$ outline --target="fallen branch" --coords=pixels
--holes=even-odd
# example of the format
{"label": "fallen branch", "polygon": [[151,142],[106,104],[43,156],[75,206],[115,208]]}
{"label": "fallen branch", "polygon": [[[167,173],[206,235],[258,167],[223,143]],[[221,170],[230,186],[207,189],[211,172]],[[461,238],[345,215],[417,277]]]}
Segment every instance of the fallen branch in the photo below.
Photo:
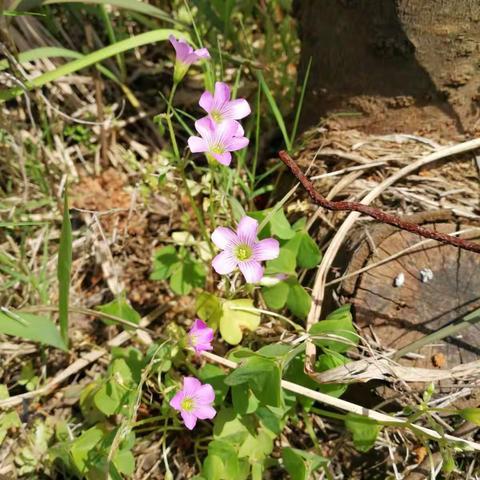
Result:
{"label": "fallen branch", "polygon": [[365,214],[383,223],[388,224],[421,236],[477,253],[480,253],[480,243],[473,242],[464,239],[425,228],[420,225],[403,220],[397,216],[387,213],[382,210],[362,203],[346,201],[332,201],[328,200],[315,190],[313,183],[306,177],[298,166],[286,151],[279,151],[279,158],[285,163],[304,188],[315,203],[323,208],[334,211],[353,211]]}

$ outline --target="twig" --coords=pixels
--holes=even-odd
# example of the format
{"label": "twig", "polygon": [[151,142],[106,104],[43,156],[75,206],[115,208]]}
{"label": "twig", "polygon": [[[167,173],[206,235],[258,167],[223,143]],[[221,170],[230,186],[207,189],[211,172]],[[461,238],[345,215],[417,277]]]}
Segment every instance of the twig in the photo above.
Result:
{"label": "twig", "polygon": [[317,180],[329,177],[341,175],[348,172],[360,170],[364,170],[379,166],[385,165],[388,162],[382,161],[376,161],[365,165],[361,165],[349,167],[318,175],[311,177],[311,180]]}
{"label": "twig", "polygon": [[362,213],[375,219],[383,223],[395,226],[403,230],[417,234],[423,237],[436,240],[440,242],[453,245],[463,249],[472,251],[476,253],[480,253],[480,244],[439,232],[425,228],[417,224],[405,221],[398,217],[371,206],[356,202],[342,201],[330,201],[317,192],[312,182],[308,179],[286,151],[279,151],[279,158],[287,165],[293,174],[299,181],[315,203],[326,209],[334,211],[354,211]]}

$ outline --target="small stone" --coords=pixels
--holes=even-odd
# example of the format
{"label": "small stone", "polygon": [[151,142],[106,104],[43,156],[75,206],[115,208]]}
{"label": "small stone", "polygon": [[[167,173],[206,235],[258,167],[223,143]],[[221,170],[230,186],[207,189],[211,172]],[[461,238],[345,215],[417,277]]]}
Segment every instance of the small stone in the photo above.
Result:
{"label": "small stone", "polygon": [[427,283],[432,280],[434,275],[433,274],[432,270],[429,268],[422,268],[424,269],[420,270],[420,274],[421,282],[423,283]]}
{"label": "small stone", "polygon": [[435,367],[440,368],[444,367],[446,363],[446,359],[444,354],[442,353],[437,353],[432,356],[432,363]]}
{"label": "small stone", "polygon": [[423,446],[418,446],[417,448],[413,449],[413,453],[415,457],[416,461],[417,464],[421,464],[427,455],[428,454],[427,449]]}
{"label": "small stone", "polygon": [[395,277],[394,282],[394,286],[398,288],[402,286],[405,282],[405,276],[403,272],[401,272]]}

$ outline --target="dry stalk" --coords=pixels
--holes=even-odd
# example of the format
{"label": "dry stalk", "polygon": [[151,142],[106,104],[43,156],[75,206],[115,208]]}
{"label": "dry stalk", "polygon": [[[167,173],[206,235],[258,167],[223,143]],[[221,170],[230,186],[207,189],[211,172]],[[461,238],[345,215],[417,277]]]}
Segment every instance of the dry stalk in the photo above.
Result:
{"label": "dry stalk", "polygon": [[[11,397],[0,401],[0,409],[5,409],[13,407],[20,404],[25,400],[32,399],[36,397],[49,395],[58,388],[61,383],[82,370],[108,353],[108,349],[102,348],[88,353],[75,361],[65,369],[61,371],[45,385],[38,389]],[[145,328],[154,320],[168,309],[170,305],[162,305],[142,319],[139,326]],[[134,333],[125,331],[116,336],[107,343],[107,347],[115,347],[120,346],[130,340]]]}
{"label": "dry stalk", "polygon": [[450,369],[439,370],[423,368],[409,367],[400,365],[388,358],[378,359],[367,358],[349,363],[323,372],[316,373],[314,377],[318,383],[341,383],[366,382],[374,379],[388,381],[401,380],[405,382],[436,382],[444,380],[460,380],[471,382],[480,377],[480,360],[459,365]]}
{"label": "dry stalk", "polygon": [[[351,413],[363,416],[384,424],[394,426],[410,428],[415,432],[423,434],[435,440],[447,440],[460,444],[469,449],[480,451],[480,444],[475,442],[451,435],[446,433],[442,434],[434,430],[415,424],[411,424],[407,419],[388,415],[355,404],[302,386],[282,379],[281,385],[284,389],[310,398],[335,408]],[[209,360],[232,369],[238,367],[237,363],[209,352],[202,352],[202,356]]]}

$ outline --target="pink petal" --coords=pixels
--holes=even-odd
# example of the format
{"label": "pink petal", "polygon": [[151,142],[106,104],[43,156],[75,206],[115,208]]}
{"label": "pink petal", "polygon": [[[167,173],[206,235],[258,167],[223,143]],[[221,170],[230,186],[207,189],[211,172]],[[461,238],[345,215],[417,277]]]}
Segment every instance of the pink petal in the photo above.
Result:
{"label": "pink petal", "polygon": [[194,54],[200,59],[209,59],[210,57],[209,51],[205,48],[201,48],[194,51]]}
{"label": "pink petal", "polygon": [[203,138],[196,136],[190,136],[188,140],[188,145],[192,153],[196,153],[209,151],[208,150],[208,146],[206,142]]}
{"label": "pink petal", "polygon": [[207,59],[210,58],[209,52],[206,48],[202,48],[195,51],[191,50],[186,58],[185,57],[184,63],[191,65],[191,64],[203,59]]}
{"label": "pink petal", "polygon": [[238,125],[237,130],[235,133],[235,137],[243,137],[245,132],[241,124],[238,121]]}
{"label": "pink petal", "polygon": [[213,403],[215,399],[215,393],[212,386],[209,384],[205,384],[198,390],[194,398],[195,406],[207,405]]}
{"label": "pink petal", "polygon": [[248,216],[244,216],[238,224],[237,229],[237,234],[241,242],[245,242],[249,245],[253,246],[256,241],[257,235],[258,225],[258,221]]}
{"label": "pink petal", "polygon": [[186,411],[182,411],[181,414],[182,418],[187,429],[192,430],[195,426],[197,421],[197,417],[192,413]]}
{"label": "pink petal", "polygon": [[177,40],[173,35],[169,35],[169,40],[176,52],[176,56],[178,61],[185,63],[189,54],[193,51],[192,47],[185,41],[181,39]]}
{"label": "pink petal", "polygon": [[247,283],[257,283],[262,279],[264,270],[260,262],[252,260],[253,261],[241,262],[239,264],[239,268],[244,276]]}
{"label": "pink petal", "polygon": [[215,84],[214,97],[214,101],[216,106],[219,107],[230,100],[230,89],[228,85],[226,83],[222,82],[216,82]]}
{"label": "pink petal", "polygon": [[228,274],[235,270],[237,266],[237,263],[231,251],[223,251],[216,256],[212,261],[212,266],[217,273],[222,275],[223,274]]}
{"label": "pink petal", "polygon": [[226,146],[230,143],[232,139],[238,130],[238,126],[239,122],[232,120],[225,120],[217,125],[215,129],[215,136],[218,141],[221,145]]}
{"label": "pink petal", "polygon": [[230,229],[225,227],[217,227],[212,234],[211,238],[214,244],[219,248],[223,250],[230,246],[234,245],[238,243],[236,233]]}
{"label": "pink petal", "polygon": [[229,166],[231,162],[232,158],[231,153],[229,152],[225,152],[220,154],[212,153],[210,152],[211,155],[220,163],[226,166]]}
{"label": "pink petal", "polygon": [[201,345],[206,345],[210,344],[213,339],[214,335],[213,329],[206,327],[205,329],[197,333],[198,344]]}
{"label": "pink petal", "polygon": [[201,353],[203,351],[209,351],[213,350],[213,346],[211,344],[207,343],[198,343],[193,347],[195,352],[197,355]]}
{"label": "pink petal", "polygon": [[185,397],[191,397],[195,396],[196,392],[200,389],[202,385],[201,383],[197,378],[193,377],[184,377],[183,382],[183,392]]}
{"label": "pink petal", "polygon": [[195,63],[198,59],[194,52],[188,54],[183,61],[185,64],[190,66],[191,64]]}
{"label": "pink petal", "polygon": [[202,320],[196,319],[188,334],[188,339],[190,346],[194,348],[195,352],[198,353],[205,350],[212,350],[213,348],[211,345],[214,335],[213,329],[209,328]]}
{"label": "pink petal", "polygon": [[253,252],[254,259],[258,261],[271,260],[277,258],[279,255],[279,242],[275,239],[271,238],[267,238],[258,242],[254,247]]}
{"label": "pink petal", "polygon": [[227,146],[226,144],[226,149],[229,151],[236,151],[246,147],[249,143],[249,139],[245,137],[233,137],[228,144]]}
{"label": "pink petal", "polygon": [[195,409],[194,413],[196,417],[203,420],[206,419],[212,419],[215,417],[216,413],[215,409],[213,407],[206,405],[201,405]]}
{"label": "pink petal", "polygon": [[249,103],[244,99],[237,99],[229,102],[226,109],[229,113],[225,112],[225,114],[230,118],[237,120],[244,118],[251,113],[251,109]]}
{"label": "pink petal", "polygon": [[213,102],[214,102],[212,93],[208,91],[205,91],[201,96],[199,102],[200,107],[206,111],[208,114],[213,108]]}
{"label": "pink petal", "polygon": [[211,120],[207,117],[203,117],[195,122],[195,128],[200,135],[201,135],[208,143],[211,138],[211,137],[215,130],[215,126]]}
{"label": "pink petal", "polygon": [[195,320],[192,327],[190,331],[193,332],[201,331],[208,328],[207,324],[200,319],[195,319]]}
{"label": "pink petal", "polygon": [[179,392],[175,394],[175,396],[171,399],[169,404],[170,404],[171,407],[177,410],[181,410],[181,403],[185,397],[185,396],[183,391],[179,391]]}

